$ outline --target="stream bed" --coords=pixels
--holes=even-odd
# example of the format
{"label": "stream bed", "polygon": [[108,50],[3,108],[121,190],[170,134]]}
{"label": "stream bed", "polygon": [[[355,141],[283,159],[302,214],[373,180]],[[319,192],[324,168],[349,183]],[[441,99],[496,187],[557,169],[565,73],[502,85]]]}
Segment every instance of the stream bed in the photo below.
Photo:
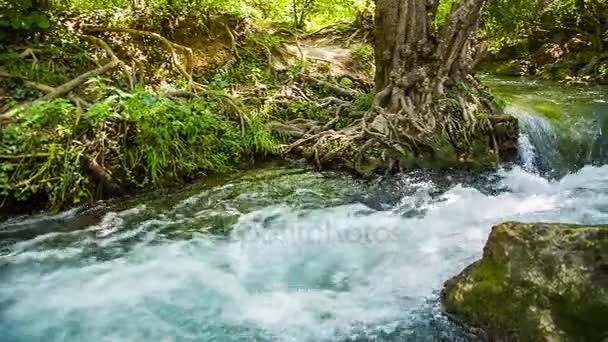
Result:
{"label": "stream bed", "polygon": [[485,78],[522,122],[521,154],[519,163],[493,172],[479,173],[418,171],[369,181],[277,164],[265,165],[218,180],[212,180],[174,192],[159,193],[54,215],[13,218],[0,223],[0,341],[459,341],[464,334],[444,316],[438,298],[444,282],[480,257],[492,225],[507,221],[540,221],[596,224],[608,222],[608,166],[604,166],[603,122],[608,115],[608,88],[567,88],[548,82]]}

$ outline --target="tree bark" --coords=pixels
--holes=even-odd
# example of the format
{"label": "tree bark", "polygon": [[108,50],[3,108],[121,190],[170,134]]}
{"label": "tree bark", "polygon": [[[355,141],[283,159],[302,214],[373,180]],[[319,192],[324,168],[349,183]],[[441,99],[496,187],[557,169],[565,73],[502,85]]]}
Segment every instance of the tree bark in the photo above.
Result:
{"label": "tree bark", "polygon": [[390,172],[405,169],[413,166],[452,167],[463,164],[474,165],[495,164],[500,157],[513,158],[518,134],[517,120],[509,117],[502,117],[500,108],[489,93],[473,75],[472,67],[475,63],[475,36],[485,0],[461,0],[455,4],[441,27],[433,26],[438,0],[376,0],[375,42],[376,66],[374,101],[370,110],[359,120],[337,132],[320,131],[314,135],[307,134],[286,150],[301,150],[301,154],[313,159],[319,167],[346,168],[364,174],[382,170]]}
{"label": "tree bark", "polygon": [[462,0],[455,4],[444,25],[435,31],[431,26],[435,13],[436,7],[432,1],[418,0],[378,0],[376,12],[376,89],[377,94],[389,87],[398,87],[407,92],[411,88],[428,79],[441,89],[443,84],[451,77],[452,81],[465,80],[471,71],[468,67],[471,58],[474,36],[479,24],[481,11],[485,0]]}
{"label": "tree bark", "polygon": [[432,24],[437,6],[434,0],[378,0],[376,12],[376,92],[373,108],[373,114],[368,116],[368,134],[380,138],[373,133],[382,134],[391,146],[399,146],[398,152],[404,149],[402,145],[431,147],[431,139],[435,143],[440,135],[453,146],[458,154],[467,154],[476,135],[491,135],[491,122],[487,117],[498,113],[497,107],[490,95],[473,76],[475,34],[479,25],[484,0],[462,0],[454,5],[444,24],[436,30]]}

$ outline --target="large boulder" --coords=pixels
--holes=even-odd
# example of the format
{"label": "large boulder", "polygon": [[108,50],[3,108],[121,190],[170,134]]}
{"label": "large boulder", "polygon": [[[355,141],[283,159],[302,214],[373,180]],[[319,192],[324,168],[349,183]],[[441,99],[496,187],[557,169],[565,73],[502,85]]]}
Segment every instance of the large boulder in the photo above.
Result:
{"label": "large boulder", "polygon": [[461,274],[446,282],[442,298],[446,310],[452,317],[477,331],[483,339],[493,341],[608,341],[608,226],[583,226],[559,224],[536,224],[506,223],[494,227],[484,250],[483,258],[465,269]]}

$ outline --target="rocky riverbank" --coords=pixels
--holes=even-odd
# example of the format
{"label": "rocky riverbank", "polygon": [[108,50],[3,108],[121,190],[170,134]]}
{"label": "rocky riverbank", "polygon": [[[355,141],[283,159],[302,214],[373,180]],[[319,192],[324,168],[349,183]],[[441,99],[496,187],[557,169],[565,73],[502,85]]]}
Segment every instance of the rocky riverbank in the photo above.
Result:
{"label": "rocky riverbank", "polygon": [[506,223],[494,227],[484,250],[483,258],[446,283],[442,298],[446,309],[454,318],[478,329],[485,339],[493,341],[606,341],[608,337],[607,319],[608,315],[608,226],[583,226],[559,224],[534,224]]}

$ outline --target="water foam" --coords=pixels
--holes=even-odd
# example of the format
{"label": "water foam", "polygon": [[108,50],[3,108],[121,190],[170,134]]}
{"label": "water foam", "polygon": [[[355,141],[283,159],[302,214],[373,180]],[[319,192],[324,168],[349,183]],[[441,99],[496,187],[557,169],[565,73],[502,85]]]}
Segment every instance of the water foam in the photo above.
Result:
{"label": "water foam", "polygon": [[[490,194],[458,184],[438,196],[433,181],[413,181],[405,175],[402,183],[416,189],[387,210],[374,209],[360,202],[344,203],[313,208],[291,204],[272,205],[239,213],[231,235],[225,239],[196,234],[189,240],[163,239],[156,233],[183,220],[196,220],[200,197],[181,202],[181,219],[174,208],[135,223],[130,223],[143,209],[106,214],[99,224],[91,226],[89,233],[58,247],[48,243],[57,236],[47,236],[22,243],[0,271],[0,329],[8,340],[43,339],[53,341],[80,340],[223,340],[314,341],[354,339],[413,333],[427,317],[433,309],[432,301],[443,282],[480,256],[491,225],[505,221],[557,221],[587,223],[606,222],[608,213],[608,167],[587,167],[558,181],[550,181],[519,167],[498,172],[497,191]],[[121,250],[113,257],[100,259],[90,249],[122,248],[120,243],[142,233],[153,234],[142,242]],[[424,331],[420,336],[433,340],[432,332]],[[314,189],[305,189],[299,196],[309,196]],[[294,190],[286,196],[298,196]]]}

